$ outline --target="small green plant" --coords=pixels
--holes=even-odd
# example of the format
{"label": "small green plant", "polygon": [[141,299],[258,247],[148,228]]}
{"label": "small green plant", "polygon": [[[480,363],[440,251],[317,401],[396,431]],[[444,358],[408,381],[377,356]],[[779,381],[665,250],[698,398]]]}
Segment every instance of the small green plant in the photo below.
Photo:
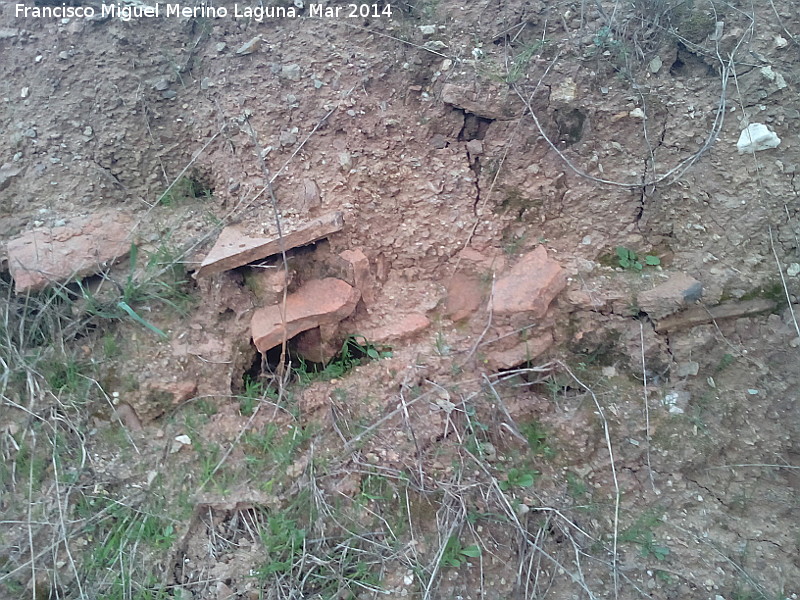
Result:
{"label": "small green plant", "polygon": [[654,530],[661,522],[660,516],[657,511],[649,511],[637,519],[632,525],[620,532],[619,537],[619,543],[633,543],[640,546],[642,556],[646,556],[651,555],[659,560],[663,560],[668,556],[670,552],[669,548],[656,542]]}
{"label": "small green plant", "polygon": [[570,495],[577,501],[582,501],[586,497],[588,489],[587,484],[575,474],[571,472],[567,472],[566,476],[567,482],[567,488]]}
{"label": "small green plant", "polygon": [[503,248],[504,253],[508,256],[513,256],[519,253],[525,242],[525,235],[511,234],[505,241]]}
{"label": "small green plant", "polygon": [[489,426],[481,422],[478,417],[477,412],[474,406],[469,404],[465,404],[464,409],[464,413],[467,419],[466,430],[466,441],[465,446],[468,451],[474,455],[480,457],[485,457],[484,445],[488,442],[486,433],[489,429]]}
{"label": "small green plant", "polygon": [[301,358],[298,361],[298,365],[292,369],[301,385],[306,385],[316,380],[338,379],[357,366],[361,365],[364,359],[375,360],[392,357],[392,352],[386,348],[380,348],[367,340],[363,335],[354,334],[348,336],[343,343],[341,351],[337,356],[321,369],[311,365]]}
{"label": "small green plant", "polygon": [[274,423],[267,423],[261,430],[249,432],[243,436],[243,449],[245,453],[245,461],[246,469],[251,478],[261,482],[260,487],[265,490],[269,490],[277,483],[285,482],[286,469],[295,461],[297,452],[301,447],[314,433],[314,428],[309,426],[304,428],[296,425],[280,426]]}
{"label": "small green plant", "polygon": [[735,356],[729,353],[725,353],[720,360],[718,364],[715,369],[715,373],[719,373],[727,368],[735,362]]}
{"label": "small green plant", "polygon": [[525,76],[530,62],[534,55],[541,51],[548,42],[547,40],[537,40],[525,46],[510,62],[507,68],[507,72],[505,78],[505,82],[511,84],[516,83]]}
{"label": "small green plant", "polygon": [[441,331],[437,331],[435,339],[435,344],[436,350],[438,355],[443,357],[449,355],[451,351],[451,347],[447,343],[443,333]]}
{"label": "small green plant", "polygon": [[386,501],[390,500],[392,493],[387,479],[381,475],[369,474],[362,480],[360,492],[361,497],[367,500],[378,501]]}
{"label": "small green plant", "polygon": [[173,206],[191,199],[202,198],[207,199],[212,196],[213,191],[199,179],[194,177],[183,176],[178,179],[171,185],[166,190],[158,199],[158,204],[167,207]]}
{"label": "small green plant", "polygon": [[82,374],[83,365],[73,358],[61,355],[63,356],[43,361],[39,368],[45,380],[51,389],[55,392],[63,392],[75,394],[88,387],[88,380]]}
{"label": "small green plant", "polygon": [[266,393],[264,384],[252,379],[249,375],[245,375],[244,380],[245,389],[241,395],[237,396],[240,408],[240,413],[244,416],[251,416],[260,400]]}
{"label": "small green plant", "polygon": [[556,452],[547,442],[548,435],[546,430],[539,420],[535,420],[520,426],[520,431],[527,440],[532,454],[550,459],[554,457]]}
{"label": "small green plant", "polygon": [[510,468],[506,476],[506,480],[498,482],[500,489],[504,491],[509,491],[515,488],[521,488],[523,489],[531,487],[534,483],[540,472],[530,469]]}
{"label": "small green plant", "polygon": [[464,547],[458,537],[453,534],[448,540],[443,551],[440,564],[444,567],[451,567],[458,568],[470,558],[478,558],[481,554],[481,548],[477,545],[472,545]]}
{"label": "small green plant", "polygon": [[[171,547],[176,537],[175,527],[169,520],[151,514],[161,506],[152,506],[146,511],[143,507],[125,504],[114,498],[103,495],[82,495],[77,496],[73,511],[78,520],[83,523],[82,536],[88,543],[86,555],[82,567],[84,576],[89,581],[93,581],[98,593],[92,596],[113,599],[129,597],[125,592],[128,583],[133,580],[145,581],[151,578],[139,570],[141,566],[126,565],[122,557],[134,555],[142,544],[161,554]],[[166,596],[148,594],[136,597],[161,598]],[[159,585],[153,579],[151,591],[157,591]],[[106,574],[110,574],[112,578],[106,578]]]}
{"label": "small green plant", "polygon": [[257,569],[256,574],[259,579],[265,580],[280,574],[290,573],[297,559],[302,555],[306,536],[306,530],[298,527],[296,521],[283,512],[279,512],[267,518],[265,526],[261,527],[259,531],[259,536],[267,558],[263,564]]}
{"label": "small green plant", "polygon": [[623,246],[618,246],[616,249],[616,254],[619,266],[625,269],[637,270],[641,271],[645,265],[648,266],[659,266],[661,262],[659,257],[654,255],[644,255],[644,263],[640,261],[640,259],[636,252]]}
{"label": "small green plant", "polygon": [[[186,282],[177,278],[178,274],[174,264],[162,269],[160,260],[152,256],[141,274],[137,273],[139,247],[132,242],[129,253],[129,269],[127,277],[122,284],[108,276],[104,278],[112,284],[116,292],[95,292],[87,285],[80,281],[76,282],[79,291],[78,298],[82,300],[88,314],[108,320],[130,319],[162,338],[168,337],[164,332],[143,318],[134,310],[133,305],[146,303],[155,301],[170,307],[180,314],[185,314],[187,301],[191,297],[179,289]],[[62,301],[74,302],[74,292],[63,286],[55,292]],[[168,271],[173,271],[172,281],[161,280],[158,276],[163,275]]]}

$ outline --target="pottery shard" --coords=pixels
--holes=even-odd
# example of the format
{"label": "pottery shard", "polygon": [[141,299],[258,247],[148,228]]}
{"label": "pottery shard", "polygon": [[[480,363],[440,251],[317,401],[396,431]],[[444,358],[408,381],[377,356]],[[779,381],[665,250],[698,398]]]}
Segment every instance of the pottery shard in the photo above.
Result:
{"label": "pottery shard", "polygon": [[674,313],[684,308],[689,304],[695,302],[701,298],[703,290],[702,284],[690,276],[682,273],[676,273],[665,282],[648,291],[643,292],[638,295],[638,306],[652,318],[657,320]]}
{"label": "pottery shard", "polygon": [[557,262],[549,258],[544,247],[540,246],[533,251],[527,254],[506,274],[494,284],[493,309],[495,314],[506,315],[524,312],[532,313],[532,318],[541,318],[546,312],[551,302],[567,286],[564,272]]}
{"label": "pottery shard", "polygon": [[488,85],[480,89],[468,87],[462,87],[455,84],[446,84],[442,87],[441,96],[444,103],[449,104],[480,117],[493,120],[498,119],[513,119],[524,107],[517,97],[511,92],[501,86]]}
{"label": "pottery shard", "polygon": [[548,350],[553,343],[553,335],[548,332],[537,338],[526,340],[507,350],[495,351],[488,351],[486,357],[486,364],[493,371],[518,367],[533,360]]}
{"label": "pottery shard", "polygon": [[348,264],[348,277],[352,278],[353,284],[361,292],[362,298],[366,304],[370,304],[374,302],[375,298],[375,289],[368,258],[361,249],[353,249],[341,252],[339,256]]}
{"label": "pottery shard", "polygon": [[430,320],[424,315],[420,313],[412,313],[405,316],[388,320],[381,326],[370,329],[364,332],[364,336],[371,342],[380,343],[407,338],[416,335],[430,326]]}
{"label": "pottery shard", "polygon": [[446,283],[447,295],[445,307],[445,315],[455,322],[459,321],[468,317],[477,312],[481,305],[483,300],[485,286],[482,286],[479,278],[462,273],[457,273]]}
{"label": "pottery shard", "polygon": [[323,339],[321,328],[314,328],[309,330],[302,332],[294,338],[294,351],[304,359],[309,362],[322,363],[328,363],[341,351],[342,347],[341,341],[337,344],[332,340]]}
{"label": "pottery shard", "polygon": [[240,226],[233,225],[223,229],[214,246],[202,262],[194,277],[197,278],[236,268],[273,255],[285,250],[310,244],[342,229],[343,225],[343,216],[341,212],[334,212],[315,219],[292,231],[284,234],[282,239],[278,237],[253,237],[246,234]]}
{"label": "pottery shard", "polygon": [[115,212],[104,212],[80,219],[73,219],[68,225],[51,228],[42,228],[29,231],[9,241],[7,247],[9,267],[17,293],[41,289],[55,281],[62,281],[75,277],[80,277],[99,272],[103,267],[126,254],[130,249],[129,235],[132,225],[132,217]]}
{"label": "pottery shard", "polygon": [[253,340],[258,350],[263,353],[282,343],[285,334],[286,339],[290,339],[299,333],[313,328],[337,323],[352,314],[360,297],[360,292],[340,279],[326,278],[319,280],[311,280],[295,292],[287,297],[285,318],[282,318],[282,303],[260,309],[255,312],[251,321],[251,329]]}

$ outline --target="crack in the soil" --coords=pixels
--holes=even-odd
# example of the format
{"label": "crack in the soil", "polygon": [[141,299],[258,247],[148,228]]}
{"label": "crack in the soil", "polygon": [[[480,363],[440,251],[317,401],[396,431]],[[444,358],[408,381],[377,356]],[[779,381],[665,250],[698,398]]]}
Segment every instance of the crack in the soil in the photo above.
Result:
{"label": "crack in the soil", "polygon": [[478,156],[473,157],[468,148],[467,143],[473,138],[468,135],[469,120],[470,115],[464,111],[464,121],[461,129],[458,135],[458,140],[463,142],[468,165],[474,176],[475,197],[472,206],[473,216],[478,217],[478,208],[481,199],[480,178],[481,169],[480,160]]}
{"label": "crack in the soil", "polygon": [[695,480],[687,477],[686,479],[694,484],[701,489],[707,492],[709,497],[713,498],[723,506],[729,510],[731,509],[730,505],[724,501],[713,491],[709,488]]}
{"label": "crack in the soil", "polygon": [[648,175],[651,163],[652,165],[653,175],[655,180],[657,173],[655,167],[655,157],[656,151],[665,145],[668,118],[669,114],[667,111],[661,123],[661,133],[655,146],[651,148],[650,156],[643,159],[644,167],[642,175],[642,184],[640,189],[639,202],[635,216],[634,221],[639,229],[639,223],[643,217],[645,208],[646,199],[654,193],[657,187],[655,183],[652,186],[652,190],[648,193],[647,187]]}
{"label": "crack in the soil", "polygon": [[481,199],[480,176],[481,168],[478,155],[473,159],[468,149],[466,150],[466,154],[470,170],[472,171],[474,176],[475,198],[473,202],[473,213],[475,217],[478,217],[478,208]]}

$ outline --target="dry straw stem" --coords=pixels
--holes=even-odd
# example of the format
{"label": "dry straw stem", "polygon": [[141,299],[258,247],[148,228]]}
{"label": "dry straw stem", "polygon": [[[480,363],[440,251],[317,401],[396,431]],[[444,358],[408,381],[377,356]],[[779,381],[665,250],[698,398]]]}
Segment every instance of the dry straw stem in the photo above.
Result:
{"label": "dry straw stem", "polygon": [[[720,68],[720,95],[717,109],[714,120],[704,143],[698,151],[661,175],[635,183],[631,183],[601,178],[589,174],[576,166],[557,146],[549,137],[544,130],[536,113],[531,104],[533,97],[538,89],[538,85],[526,98],[517,84],[512,84],[512,88],[527,109],[527,113],[531,116],[540,134],[549,146],[570,169],[579,176],[597,183],[629,189],[639,189],[653,187],[661,183],[672,184],[679,180],[689,168],[697,162],[715,143],[723,127],[726,109],[726,100],[729,76],[735,73],[735,57],[739,48],[752,33],[752,17],[751,25],[738,41],[733,51],[727,60],[723,59],[719,53],[718,40],[716,55]],[[560,56],[560,52],[553,59],[554,64]],[[646,119],[644,127],[646,131]]]}
{"label": "dry straw stem", "polygon": [[277,403],[270,402],[265,400],[258,403],[247,421],[241,428],[237,435],[223,454],[214,468],[200,485],[197,490],[198,493],[203,490],[217,472],[222,466],[239,443],[244,435],[250,428],[254,420],[258,414],[262,406],[266,404],[270,404],[274,406],[273,418],[281,407],[280,402],[282,398],[282,394],[291,375],[291,371],[288,368],[278,379],[278,386],[279,394]]}
{"label": "dry straw stem", "polygon": [[646,458],[650,482],[654,493],[659,494],[660,492],[656,489],[653,472],[651,464],[651,437],[650,418],[648,392],[647,375],[647,371],[644,346],[643,322],[640,318],[639,322],[640,328],[640,344],[642,361],[643,375],[643,390],[645,418],[646,454]]}
{"label": "dry straw stem", "polygon": [[597,596],[593,593],[579,572],[572,571],[563,563],[544,549],[539,541],[531,538],[527,529],[520,521],[517,512],[511,504],[507,496],[500,488],[497,480],[480,459],[466,449],[462,450],[487,477],[492,494],[496,497],[506,516],[515,527],[522,538],[526,547],[530,548],[531,551],[539,554],[570,577],[572,581],[581,587],[591,600],[595,600]]}
{"label": "dry straw stem", "polygon": [[[770,592],[747,571],[718,547],[707,535],[702,533],[698,535],[690,530],[683,527],[671,520],[665,520],[664,524],[673,529],[682,533],[696,544],[701,544],[707,546],[720,557],[750,585],[755,590],[759,593],[762,598],[767,598],[784,597]],[[718,569],[717,561],[705,559],[713,570]]]}
{"label": "dry straw stem", "polygon": [[[476,341],[471,348],[466,357],[459,366],[459,368],[463,368],[470,360],[475,353],[481,342],[491,327],[493,318],[493,305],[495,286],[495,274],[493,270],[492,275],[492,285],[487,306],[487,321],[485,327]],[[464,246],[465,248],[469,243],[469,238]],[[473,234],[477,225],[477,221],[476,220],[476,225],[473,229]],[[470,234],[470,240],[472,235]]]}
{"label": "dry straw stem", "polygon": [[277,371],[278,379],[280,383],[278,392],[280,401],[284,392],[282,383],[286,361],[287,339],[288,333],[286,319],[286,308],[290,275],[289,271],[280,213],[272,182],[269,177],[269,172],[265,158],[260,155],[260,146],[257,133],[250,122],[249,118],[245,115],[245,121],[248,127],[255,151],[256,158],[259,160],[262,172],[268,183],[269,199],[278,236],[280,252],[284,276],[284,281],[280,311],[281,321],[283,332],[281,342],[281,353]]}
{"label": "dry straw stem", "polygon": [[768,229],[771,249],[776,262],[782,285],[794,326],[798,337],[800,337],[800,327],[798,324],[792,303],[792,299],[788,289],[786,281],[780,261],[775,246],[771,224]]}
{"label": "dry straw stem", "polygon": [[619,517],[621,497],[621,493],[618,480],[616,467],[608,422],[605,416],[604,410],[600,404],[598,399],[593,390],[581,381],[565,363],[559,362],[560,366],[583,388],[587,390],[591,396],[602,422],[603,426],[607,450],[609,454],[612,476],[614,485],[615,495],[612,549],[612,568],[614,584],[614,590],[615,598],[618,597],[619,591],[618,552]]}
{"label": "dry straw stem", "polygon": [[[222,228],[251,207],[252,203],[259,199],[265,193],[272,193],[272,187],[274,183],[308,142],[333,113],[337,111],[341,105],[355,89],[355,86],[346,91],[335,106],[326,112],[278,170],[267,179],[267,184],[251,197],[246,196],[241,199],[220,219],[220,223],[198,238],[191,240],[183,246],[177,258],[176,263],[184,261],[187,256],[205,243],[213,236],[219,233]],[[167,190],[171,189],[206,150],[218,136],[226,131],[227,126],[223,124],[218,132],[198,150],[176,178],[169,185]],[[174,265],[168,265],[151,275],[155,279],[170,269]],[[139,222],[136,227],[142,223],[147,215],[157,204],[146,204],[150,207],[145,215]]]}

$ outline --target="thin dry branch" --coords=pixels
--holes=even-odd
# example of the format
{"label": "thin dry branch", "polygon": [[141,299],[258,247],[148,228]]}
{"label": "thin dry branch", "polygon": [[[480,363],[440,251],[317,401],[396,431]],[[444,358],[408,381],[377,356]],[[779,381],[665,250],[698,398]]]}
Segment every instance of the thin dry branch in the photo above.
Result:
{"label": "thin dry branch", "polygon": [[603,426],[607,450],[609,454],[610,463],[615,493],[612,550],[612,567],[615,597],[618,597],[619,589],[618,550],[619,520],[621,493],[618,480],[613,448],[611,440],[609,424],[606,418],[604,410],[593,390],[581,381],[565,363],[559,362],[563,369],[582,387],[588,391],[592,398],[602,422]]}

